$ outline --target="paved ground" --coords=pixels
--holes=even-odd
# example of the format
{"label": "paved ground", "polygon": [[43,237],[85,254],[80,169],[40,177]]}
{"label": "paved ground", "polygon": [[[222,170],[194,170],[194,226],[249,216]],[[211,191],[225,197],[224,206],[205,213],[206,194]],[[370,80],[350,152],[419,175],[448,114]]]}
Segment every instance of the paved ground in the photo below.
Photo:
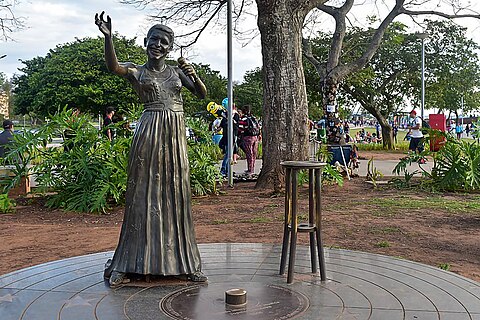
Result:
{"label": "paved ground", "polygon": [[[398,162],[398,160],[374,160],[374,165],[383,175],[387,177],[394,176],[393,171],[394,168]],[[237,162],[237,164],[234,164],[233,167],[234,172],[239,173],[243,173],[246,169],[246,160],[242,159]],[[360,160],[360,166],[358,170],[358,174],[363,177],[365,177],[367,173],[367,166],[368,160]],[[259,174],[262,166],[262,160],[256,160],[255,173]],[[421,166],[429,172],[432,168],[433,163],[431,161]],[[409,171],[410,173],[416,170],[420,171],[419,165],[417,164],[410,166]]]}
{"label": "paved ground", "polygon": [[[337,249],[326,249],[327,281],[321,283],[318,274],[311,274],[308,247],[298,247],[294,283],[287,285],[285,276],[278,275],[280,246],[266,244],[200,244],[204,272],[209,278],[209,283],[201,286],[175,279],[136,282],[113,290],[106,286],[102,274],[104,263],[113,253],[107,252],[61,260],[17,271],[0,277],[0,314],[2,320],[23,319],[117,320],[126,319],[193,319],[197,320],[278,319],[377,319],[386,320],[405,319],[480,320],[480,284],[452,273],[421,264],[391,257]],[[247,305],[234,308],[224,304],[224,291],[234,288],[241,288],[247,290]]]}

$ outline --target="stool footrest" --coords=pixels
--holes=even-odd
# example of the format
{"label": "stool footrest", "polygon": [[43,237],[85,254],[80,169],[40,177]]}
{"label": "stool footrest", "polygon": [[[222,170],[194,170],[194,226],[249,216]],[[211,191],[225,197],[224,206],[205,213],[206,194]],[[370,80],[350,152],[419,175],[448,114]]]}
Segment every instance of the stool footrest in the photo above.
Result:
{"label": "stool footrest", "polygon": [[[316,231],[316,225],[311,223],[299,223],[297,227],[297,232],[312,232]],[[290,224],[288,224],[288,227],[291,231],[292,229],[292,225]]]}

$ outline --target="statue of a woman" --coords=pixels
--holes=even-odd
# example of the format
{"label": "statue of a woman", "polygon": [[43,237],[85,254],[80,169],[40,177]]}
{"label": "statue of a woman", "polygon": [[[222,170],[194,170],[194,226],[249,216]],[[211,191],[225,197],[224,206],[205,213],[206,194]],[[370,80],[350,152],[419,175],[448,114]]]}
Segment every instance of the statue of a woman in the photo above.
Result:
{"label": "statue of a woman", "polygon": [[193,281],[202,282],[208,280],[201,272],[201,260],[195,237],[191,208],[191,196],[183,106],[180,91],[183,85],[199,98],[206,97],[206,88],[191,66],[182,59],[179,67],[165,65],[165,59],[173,46],[174,34],[170,28],[159,24],[152,26],[144,40],[148,61],[143,66],[132,63],[119,63],[113,46],[110,17],[105,21],[102,14],[96,14],[95,22],[105,37],[105,57],[108,70],[124,77],[131,83],[144,105],[144,110],[136,129],[129,155],[125,213],[118,246],[112,259],[107,262],[104,274],[112,287],[127,281],[128,274],[153,275],[186,275]]}

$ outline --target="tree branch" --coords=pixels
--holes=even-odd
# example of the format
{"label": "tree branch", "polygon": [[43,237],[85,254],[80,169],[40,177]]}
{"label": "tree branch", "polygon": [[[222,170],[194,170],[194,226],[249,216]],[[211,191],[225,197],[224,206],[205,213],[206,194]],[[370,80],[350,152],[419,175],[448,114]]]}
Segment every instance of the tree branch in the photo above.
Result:
{"label": "tree branch", "polygon": [[415,11],[402,8],[400,13],[412,16],[425,15],[434,15],[449,19],[466,18],[473,18],[480,19],[480,14],[447,14],[443,12],[435,11],[428,11],[430,10],[424,11]]}
{"label": "tree branch", "polygon": [[396,0],[396,4],[385,18],[377,29],[372,38],[368,47],[364,53],[360,58],[353,62],[349,64],[336,68],[334,76],[338,79],[341,79],[350,73],[358,71],[362,68],[369,62],[380,46],[382,38],[391,22],[399,15],[402,13],[403,7],[405,0]]}
{"label": "tree branch", "polygon": [[335,20],[336,24],[335,31],[333,35],[331,44],[330,51],[327,63],[327,72],[339,65],[340,58],[344,40],[346,32],[346,15],[351,9],[353,5],[354,0],[346,0],[344,4],[339,8],[334,10],[335,12],[333,16]]}
{"label": "tree branch", "polygon": [[312,51],[311,45],[308,39],[303,38],[302,41],[303,54],[308,61],[313,65],[320,77],[320,80],[324,78],[326,74],[326,66],[316,59],[313,54]]}
{"label": "tree branch", "polygon": [[402,74],[403,70],[395,70],[391,75],[384,80],[377,90],[377,92],[385,92],[385,87],[397,78]]}
{"label": "tree branch", "polygon": [[16,0],[0,0],[0,29],[2,34],[0,37],[0,41],[4,41],[13,40],[10,36],[10,34],[16,31],[24,28],[23,19],[16,17],[12,9],[13,5],[19,2]]}

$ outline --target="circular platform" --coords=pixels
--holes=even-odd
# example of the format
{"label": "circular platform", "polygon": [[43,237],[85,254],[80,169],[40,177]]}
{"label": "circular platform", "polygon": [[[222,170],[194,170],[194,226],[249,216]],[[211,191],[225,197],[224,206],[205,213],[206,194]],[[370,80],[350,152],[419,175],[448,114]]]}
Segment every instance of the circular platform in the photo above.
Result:
{"label": "circular platform", "polygon": [[[298,247],[294,284],[287,285],[285,276],[278,275],[281,248],[275,245],[259,244],[206,244],[200,246],[204,272],[209,278],[208,284],[200,285],[176,279],[158,279],[151,282],[135,282],[113,290],[106,285],[102,277],[104,263],[112,256],[112,252],[94,254],[57,261],[17,271],[0,277],[0,315],[2,320],[19,319],[67,319],[76,320],[97,319],[101,320],[138,319],[191,319],[195,320],[238,319],[272,320],[281,319],[405,319],[480,320],[480,284],[450,272],[417,263],[385,256],[337,249],[326,249],[327,275],[328,281],[321,282],[319,276],[310,274],[309,248]],[[247,290],[247,304],[243,307],[232,308],[224,304],[225,290],[240,288]]]}

